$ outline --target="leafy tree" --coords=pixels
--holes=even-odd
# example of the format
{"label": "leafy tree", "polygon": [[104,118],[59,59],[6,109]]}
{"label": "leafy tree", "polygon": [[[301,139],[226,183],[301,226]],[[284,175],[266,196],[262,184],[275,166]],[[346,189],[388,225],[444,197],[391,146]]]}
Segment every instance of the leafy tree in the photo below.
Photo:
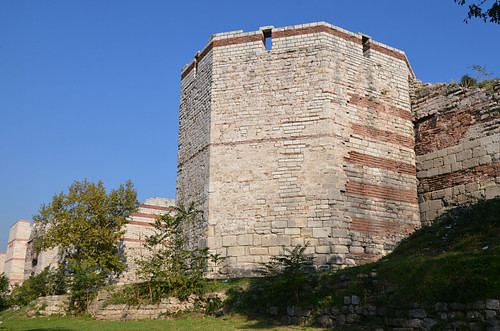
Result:
{"label": "leafy tree", "polygon": [[70,186],[67,194],[62,192],[54,196],[50,204],[41,206],[38,214],[33,216],[34,223],[38,225],[39,232],[34,242],[37,252],[57,247],[60,261],[59,267],[68,277],[69,288],[73,294],[73,299],[80,302],[76,305],[82,308],[89,298],[88,295],[81,296],[79,291],[86,290],[87,294],[104,283],[109,276],[120,273],[126,266],[122,263],[124,253],[119,250],[119,239],[124,233],[123,227],[126,223],[128,218],[138,207],[137,195],[132,183],[128,181],[117,189],[107,193],[101,180],[96,184],[85,180],[81,182],[76,181]]}
{"label": "leafy tree", "polygon": [[175,207],[175,215],[166,214],[157,218],[154,224],[154,233],[146,238],[145,247],[147,251],[146,257],[137,261],[139,268],[138,273],[140,277],[146,281],[151,302],[158,301],[163,295],[172,294],[182,298],[192,293],[198,293],[202,290],[204,283],[204,273],[207,269],[208,249],[202,248],[188,249],[186,230],[195,221],[200,211],[195,209],[192,203],[187,209],[183,206]]}
{"label": "leafy tree", "polygon": [[[484,20],[484,22],[491,21],[489,22],[500,24],[500,3],[498,0],[494,0],[491,5],[491,8],[489,3],[485,9],[483,6],[488,0],[482,0],[478,1],[474,1],[472,4],[468,4],[469,10],[467,14],[467,18],[463,19],[467,23],[472,18],[480,18]],[[454,0],[454,2],[462,6],[466,4],[466,0]]]}

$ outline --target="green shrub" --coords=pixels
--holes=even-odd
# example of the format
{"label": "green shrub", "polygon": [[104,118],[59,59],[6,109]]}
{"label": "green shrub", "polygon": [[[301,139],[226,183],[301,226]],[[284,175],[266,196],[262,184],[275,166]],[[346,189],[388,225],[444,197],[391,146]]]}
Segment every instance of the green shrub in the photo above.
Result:
{"label": "green shrub", "polygon": [[50,267],[46,267],[42,272],[37,275],[30,277],[23,282],[21,286],[15,286],[12,291],[9,298],[11,304],[22,306],[28,305],[32,301],[42,296],[56,295],[65,293],[66,286],[64,274],[58,270],[60,269],[50,269]]}
{"label": "green shrub", "polygon": [[[198,294],[202,293],[206,283],[204,278],[204,274],[208,266],[208,248],[199,248],[189,249],[187,242],[187,232],[191,224],[196,220],[201,212],[195,209],[193,203],[187,209],[183,206],[175,207],[176,215],[164,214],[155,220],[154,227],[154,233],[146,238],[146,242],[144,246],[149,253],[147,258],[136,260],[139,266],[138,275],[145,280],[150,302],[157,302],[163,297],[174,295],[182,299],[192,294]],[[144,290],[141,285],[138,290]]]}
{"label": "green shrub", "polygon": [[477,85],[477,81],[476,79],[471,77],[467,74],[463,75],[460,82],[461,86],[466,87],[470,87],[475,86]]}
{"label": "green shrub", "polygon": [[0,276],[0,310],[2,310],[8,307],[9,305],[8,295],[10,283],[9,284],[9,280],[3,272]]}
{"label": "green shrub", "polygon": [[275,285],[278,285],[280,290],[290,289],[297,304],[299,301],[299,293],[306,279],[307,269],[313,264],[313,257],[305,254],[306,246],[297,245],[292,251],[284,247],[285,255],[279,256],[273,256],[269,262],[265,263],[260,263],[261,267],[256,271],[271,281],[271,294],[274,294],[275,289]]}

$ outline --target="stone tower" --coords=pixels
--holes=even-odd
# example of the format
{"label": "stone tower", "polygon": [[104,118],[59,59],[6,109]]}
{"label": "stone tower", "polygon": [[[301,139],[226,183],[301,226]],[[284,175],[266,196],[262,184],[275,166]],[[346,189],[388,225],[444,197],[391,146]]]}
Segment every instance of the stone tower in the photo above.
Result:
{"label": "stone tower", "polygon": [[367,35],[350,32],[326,23],[321,22],[281,28],[265,27],[253,32],[237,31],[213,35],[204,49],[196,54],[193,61],[181,70],[181,88],[177,191],[175,202],[185,204],[193,202],[204,212],[204,218],[190,228],[192,245],[206,246],[226,257],[227,271],[233,276],[250,274],[258,262],[268,261],[269,257],[283,253],[283,247],[308,244],[308,251],[315,254],[315,266],[321,270],[373,261],[391,251],[397,242],[420,225],[415,164],[413,125],[411,121],[409,86],[414,76],[404,52],[374,41]]}
{"label": "stone tower", "polygon": [[29,239],[31,231],[30,220],[19,220],[10,227],[7,251],[5,255],[4,272],[6,277],[9,279],[10,283],[22,283],[24,279],[24,268],[26,253],[27,243]]}

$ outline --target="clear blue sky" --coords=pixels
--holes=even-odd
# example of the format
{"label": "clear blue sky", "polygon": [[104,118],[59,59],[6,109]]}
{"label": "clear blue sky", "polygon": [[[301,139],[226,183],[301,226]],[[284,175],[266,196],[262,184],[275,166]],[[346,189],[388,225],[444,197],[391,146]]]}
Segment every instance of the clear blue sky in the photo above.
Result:
{"label": "clear blue sky", "polygon": [[42,203],[49,203],[54,194],[66,189],[75,179],[103,180],[106,187],[113,188],[129,179],[136,185],[140,202],[150,197],[175,198],[175,189],[180,71],[206,43],[213,33],[237,30],[255,31],[261,26],[272,25],[279,27],[320,21],[324,21],[351,31],[367,33],[375,40],[405,51],[417,77],[425,82],[448,82],[459,79],[465,73],[473,74],[468,66],[475,64],[484,65],[499,77],[500,73],[500,25],[475,20],[465,25],[466,8],[456,5],[453,0],[391,1],[281,0],[226,1],[92,0],[0,0],[0,251],[5,251],[9,226],[19,219],[31,219]]}

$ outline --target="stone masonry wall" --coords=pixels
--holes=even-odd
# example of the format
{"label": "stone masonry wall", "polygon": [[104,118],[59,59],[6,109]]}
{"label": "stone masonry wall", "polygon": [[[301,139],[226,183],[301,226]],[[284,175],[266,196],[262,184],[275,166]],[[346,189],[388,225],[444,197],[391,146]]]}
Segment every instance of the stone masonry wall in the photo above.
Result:
{"label": "stone masonry wall", "polygon": [[198,52],[192,62],[184,67],[181,78],[181,90],[179,116],[179,131],[178,166],[176,192],[176,200],[187,207],[189,203],[195,203],[197,208],[204,211],[203,218],[200,218],[199,222],[191,225],[190,245],[194,246],[206,244],[202,241],[206,236],[206,224],[204,220],[208,219],[208,195],[209,187],[208,183],[209,169],[210,116],[212,75],[212,48],[209,44],[202,52]]}
{"label": "stone masonry wall", "polygon": [[24,268],[27,243],[29,239],[31,230],[30,221],[28,220],[20,220],[10,227],[7,251],[5,256],[4,273],[11,283],[21,283],[24,279]]}
{"label": "stone masonry wall", "polygon": [[5,262],[6,257],[6,253],[0,253],[0,274],[4,272]]}
{"label": "stone masonry wall", "polygon": [[121,241],[124,252],[126,269],[122,273],[117,281],[118,284],[134,283],[140,281],[139,277],[136,273],[138,268],[136,261],[148,256],[148,251],[144,248],[145,238],[153,233],[153,229],[152,225],[158,216],[171,212],[174,205],[175,201],[171,199],[159,198],[151,198],[139,205],[139,210],[133,213],[125,227],[125,233]]}
{"label": "stone masonry wall", "polygon": [[[326,23],[314,23],[283,28],[265,27],[253,32],[236,31],[214,35],[195,61],[211,61],[211,73],[195,76],[196,65],[188,65],[182,70],[177,203],[197,202],[204,212],[207,224],[200,222],[196,228],[198,243],[225,256],[230,275],[249,274],[256,264],[283,253],[283,247],[309,243],[309,253],[315,253],[315,264],[318,269],[329,269],[371,261],[389,252],[397,242],[420,225],[418,211],[408,79],[414,76],[403,52],[381,44],[362,34],[355,34]],[[265,36],[271,36],[272,50],[265,50]],[[196,143],[201,134],[206,147]],[[187,147],[200,145],[189,152]],[[190,189],[194,196],[184,193]],[[203,192],[201,201],[197,192]]]}
{"label": "stone masonry wall", "polygon": [[417,176],[419,180],[419,202],[422,222],[429,223],[437,216],[450,208],[481,199],[490,199],[500,194],[500,80],[496,80],[487,88],[463,88],[459,86],[441,84],[429,85],[418,90],[412,105],[415,127],[417,163]]}
{"label": "stone masonry wall", "polygon": [[[148,252],[144,249],[145,238],[152,233],[153,228],[152,224],[158,216],[172,211],[175,201],[171,199],[159,198],[151,198],[139,205],[139,210],[133,213],[125,226],[125,233],[120,242],[119,248],[123,250],[126,268],[115,282],[119,284],[130,283],[141,281],[136,273],[137,269],[137,265],[136,260],[147,256]],[[56,248],[38,253],[34,250],[34,240],[36,240],[36,228],[35,226],[27,245],[26,254],[23,256],[24,270],[23,280],[31,276],[36,275],[43,271],[46,267],[51,266],[56,267],[58,262],[57,254],[58,252]]]}

